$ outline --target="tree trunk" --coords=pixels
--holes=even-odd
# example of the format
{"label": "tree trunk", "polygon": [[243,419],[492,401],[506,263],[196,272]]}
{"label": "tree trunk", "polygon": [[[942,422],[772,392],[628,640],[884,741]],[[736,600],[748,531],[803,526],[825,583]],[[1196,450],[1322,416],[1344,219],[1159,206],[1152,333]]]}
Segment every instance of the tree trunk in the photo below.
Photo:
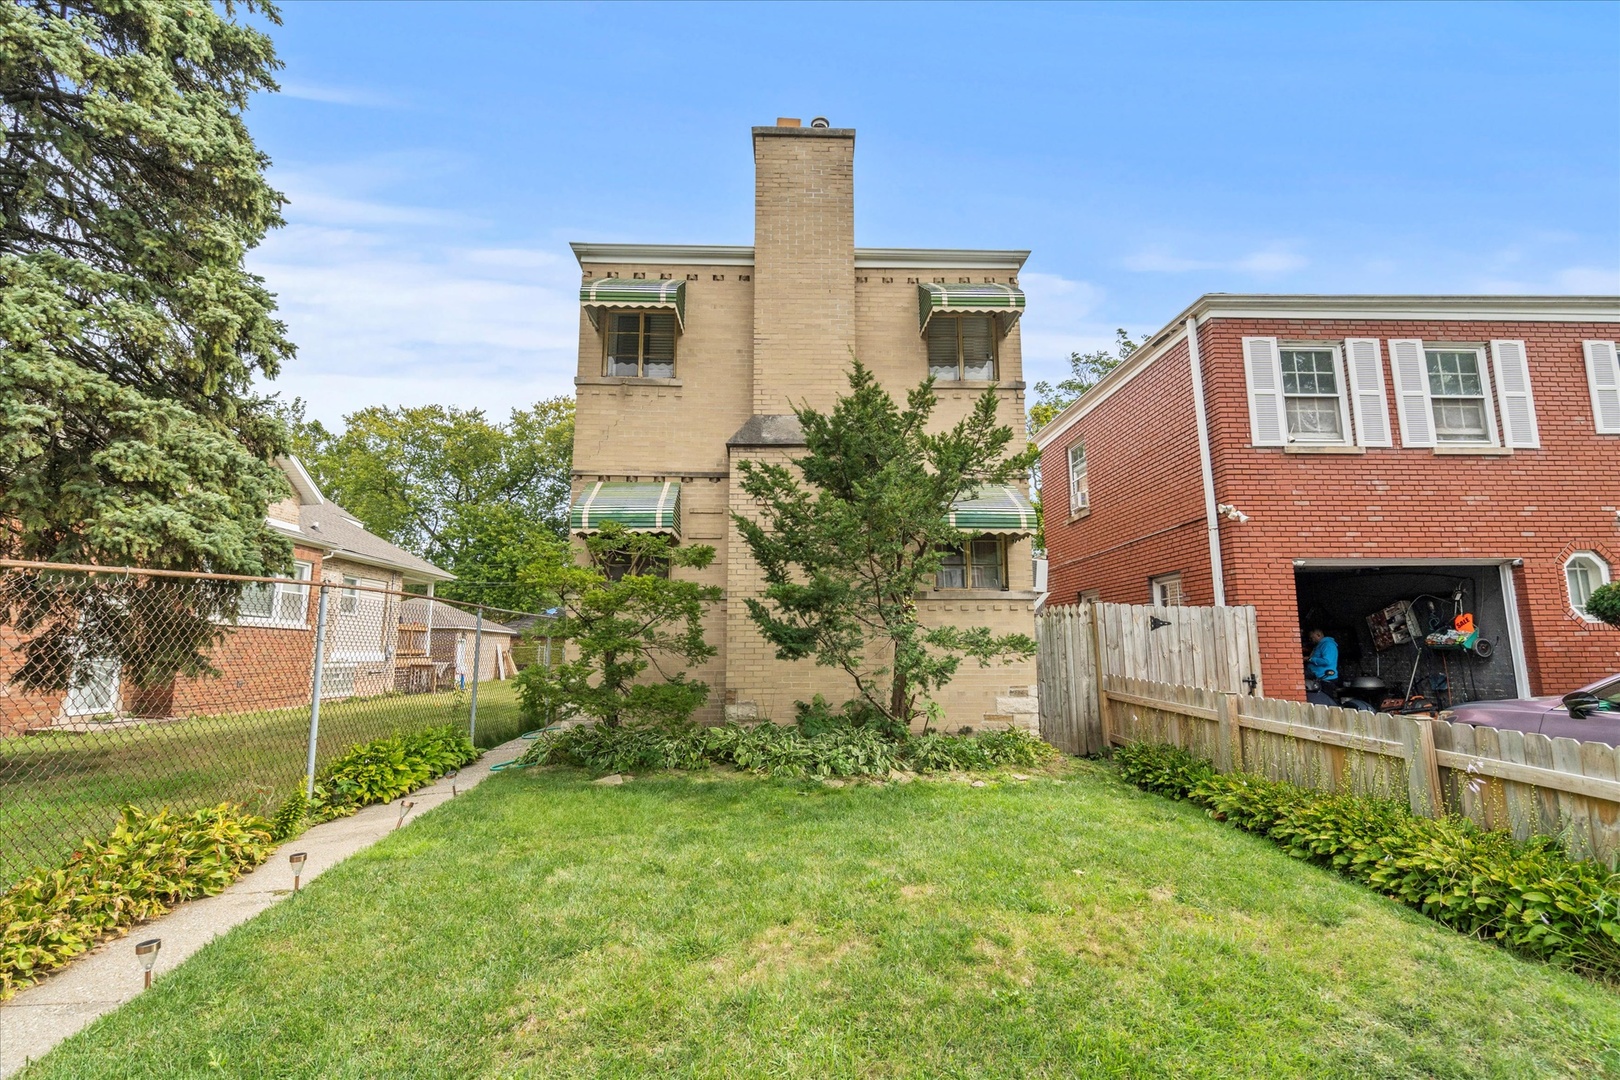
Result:
{"label": "tree trunk", "polygon": [[[605,673],[613,670],[616,654],[610,651],[603,654],[603,666],[604,677],[603,688],[610,696],[610,700],[617,701],[620,696],[620,686],[616,684],[610,684]],[[616,705],[605,712],[604,721],[609,728],[619,728],[621,721]]]}
{"label": "tree trunk", "polygon": [[891,685],[889,713],[894,719],[909,730],[910,717],[907,711],[908,687],[906,677],[897,671],[893,675]]}

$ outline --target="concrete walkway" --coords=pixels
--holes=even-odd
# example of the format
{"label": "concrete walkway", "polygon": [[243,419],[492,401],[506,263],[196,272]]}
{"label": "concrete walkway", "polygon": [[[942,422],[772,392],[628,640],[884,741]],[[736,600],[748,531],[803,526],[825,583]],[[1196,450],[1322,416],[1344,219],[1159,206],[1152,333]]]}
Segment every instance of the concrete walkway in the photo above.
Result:
{"label": "concrete walkway", "polygon": [[351,817],[320,824],[278,848],[268,861],[216,896],[185,903],[164,916],[134,928],[125,936],[105,943],[38,984],[21,992],[0,1008],[0,1080],[10,1076],[104,1014],[140,994],[143,985],[142,970],[134,954],[133,943],[155,937],[162,941],[153,977],[162,977],[214,938],[290,896],[293,881],[286,855],[299,851],[309,854],[301,875],[304,886],[347,857],[370,846],[392,831],[400,815],[400,802],[414,802],[404,824],[452,797],[452,781],[462,793],[489,775],[491,765],[515,759],[530,744],[516,739],[486,752],[480,760],[463,768],[454,780],[440,780],[393,803],[369,806]]}

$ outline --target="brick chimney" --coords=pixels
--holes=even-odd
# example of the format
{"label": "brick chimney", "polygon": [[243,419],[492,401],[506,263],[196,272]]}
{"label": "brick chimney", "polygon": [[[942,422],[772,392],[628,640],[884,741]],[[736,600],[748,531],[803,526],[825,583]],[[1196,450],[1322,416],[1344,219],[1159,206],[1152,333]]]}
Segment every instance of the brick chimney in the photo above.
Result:
{"label": "brick chimney", "polygon": [[753,128],[756,190],[753,363],[754,413],[780,416],[802,401],[826,409],[843,388],[855,341],[853,199],[854,130],[819,126],[801,127],[798,120],[778,120],[778,126]]}

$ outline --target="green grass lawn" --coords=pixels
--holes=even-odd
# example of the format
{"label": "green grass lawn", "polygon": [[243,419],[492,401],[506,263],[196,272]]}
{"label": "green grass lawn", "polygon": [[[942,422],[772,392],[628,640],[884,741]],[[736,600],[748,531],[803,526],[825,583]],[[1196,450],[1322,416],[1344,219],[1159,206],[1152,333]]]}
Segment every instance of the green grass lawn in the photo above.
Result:
{"label": "green grass lawn", "polygon": [[[117,819],[120,806],[130,802],[150,810],[165,805],[188,809],[229,800],[243,803],[256,812],[268,813],[304,780],[309,726],[308,707],[217,716],[83,732],[51,732],[0,740],[0,889],[37,866],[58,866],[84,836],[104,834]],[[460,692],[353,699],[323,702],[319,761],[325,763],[359,742],[436,724],[468,722],[469,693]],[[479,687],[478,744],[488,748],[524,731],[512,681],[482,683]]]}
{"label": "green grass lawn", "polygon": [[726,775],[642,778],[622,787],[597,787],[573,770],[504,772],[323,876],[309,890],[220,939],[138,999],[75,1037],[26,1074],[26,1080],[146,1077],[768,1076],[773,1077],[1225,1077],[1229,1076],[1536,1077],[1620,1074],[1620,998],[1612,990],[1469,939],[1179,804],[1127,788],[1106,766],[1077,763],[1063,777],[975,788],[947,780],[834,788]]}

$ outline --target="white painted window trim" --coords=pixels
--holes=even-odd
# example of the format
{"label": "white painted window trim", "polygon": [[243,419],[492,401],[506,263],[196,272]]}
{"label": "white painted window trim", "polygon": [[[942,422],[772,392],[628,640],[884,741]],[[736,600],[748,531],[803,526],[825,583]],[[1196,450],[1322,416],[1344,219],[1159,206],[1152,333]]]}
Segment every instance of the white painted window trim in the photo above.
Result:
{"label": "white painted window trim", "polygon": [[[1184,606],[1185,598],[1182,573],[1178,571],[1154,576],[1149,578],[1150,592],[1150,606]],[[1171,584],[1175,585],[1176,600],[1174,604],[1161,603],[1161,588]]]}
{"label": "white painted window trim", "polygon": [[[1280,397],[1284,438],[1288,445],[1315,446],[1345,446],[1356,445],[1352,428],[1345,360],[1340,346],[1333,342],[1279,341],[1276,347],[1278,366],[1278,389]],[[1280,354],[1284,350],[1327,351],[1331,352],[1341,433],[1338,439],[1297,438],[1288,428],[1287,401],[1290,396],[1283,387]],[[1316,397],[1324,395],[1291,395],[1303,397]]]}
{"label": "white painted window trim", "polygon": [[[1067,449],[1067,463],[1069,474],[1069,518],[1078,517],[1082,511],[1088,511],[1090,507],[1089,496],[1089,469],[1083,440],[1075,440]],[[1080,466],[1077,471],[1075,464],[1075,453],[1078,449],[1080,456]]]}
{"label": "white painted window trim", "polygon": [[1487,430],[1486,438],[1482,440],[1446,440],[1440,438],[1435,410],[1435,401],[1432,389],[1426,396],[1429,412],[1429,421],[1435,447],[1499,447],[1503,445],[1496,414],[1497,404],[1493,377],[1488,349],[1478,344],[1452,344],[1423,341],[1421,349],[1423,364],[1422,372],[1426,387],[1428,382],[1427,351],[1470,352],[1476,354],[1481,380],[1481,395]]}
{"label": "white painted window trim", "polygon": [[1562,569],[1567,602],[1571,612],[1584,621],[1593,624],[1600,624],[1600,620],[1577,605],[1570,586],[1569,571],[1570,565],[1578,560],[1588,561],[1596,567],[1600,579],[1594,589],[1611,583],[1611,569],[1607,561],[1593,550],[1580,550],[1571,553],[1563,562]]}
{"label": "white painted window trim", "polygon": [[[314,584],[312,580],[313,564],[302,560],[294,560],[294,575],[303,574],[292,578],[280,578],[272,585],[271,602],[271,615],[261,616],[238,612],[237,624],[241,626],[305,629],[309,628],[308,606],[310,591]],[[303,596],[304,616],[296,620],[280,618],[275,613],[280,609],[280,598],[284,589],[299,589]]]}

